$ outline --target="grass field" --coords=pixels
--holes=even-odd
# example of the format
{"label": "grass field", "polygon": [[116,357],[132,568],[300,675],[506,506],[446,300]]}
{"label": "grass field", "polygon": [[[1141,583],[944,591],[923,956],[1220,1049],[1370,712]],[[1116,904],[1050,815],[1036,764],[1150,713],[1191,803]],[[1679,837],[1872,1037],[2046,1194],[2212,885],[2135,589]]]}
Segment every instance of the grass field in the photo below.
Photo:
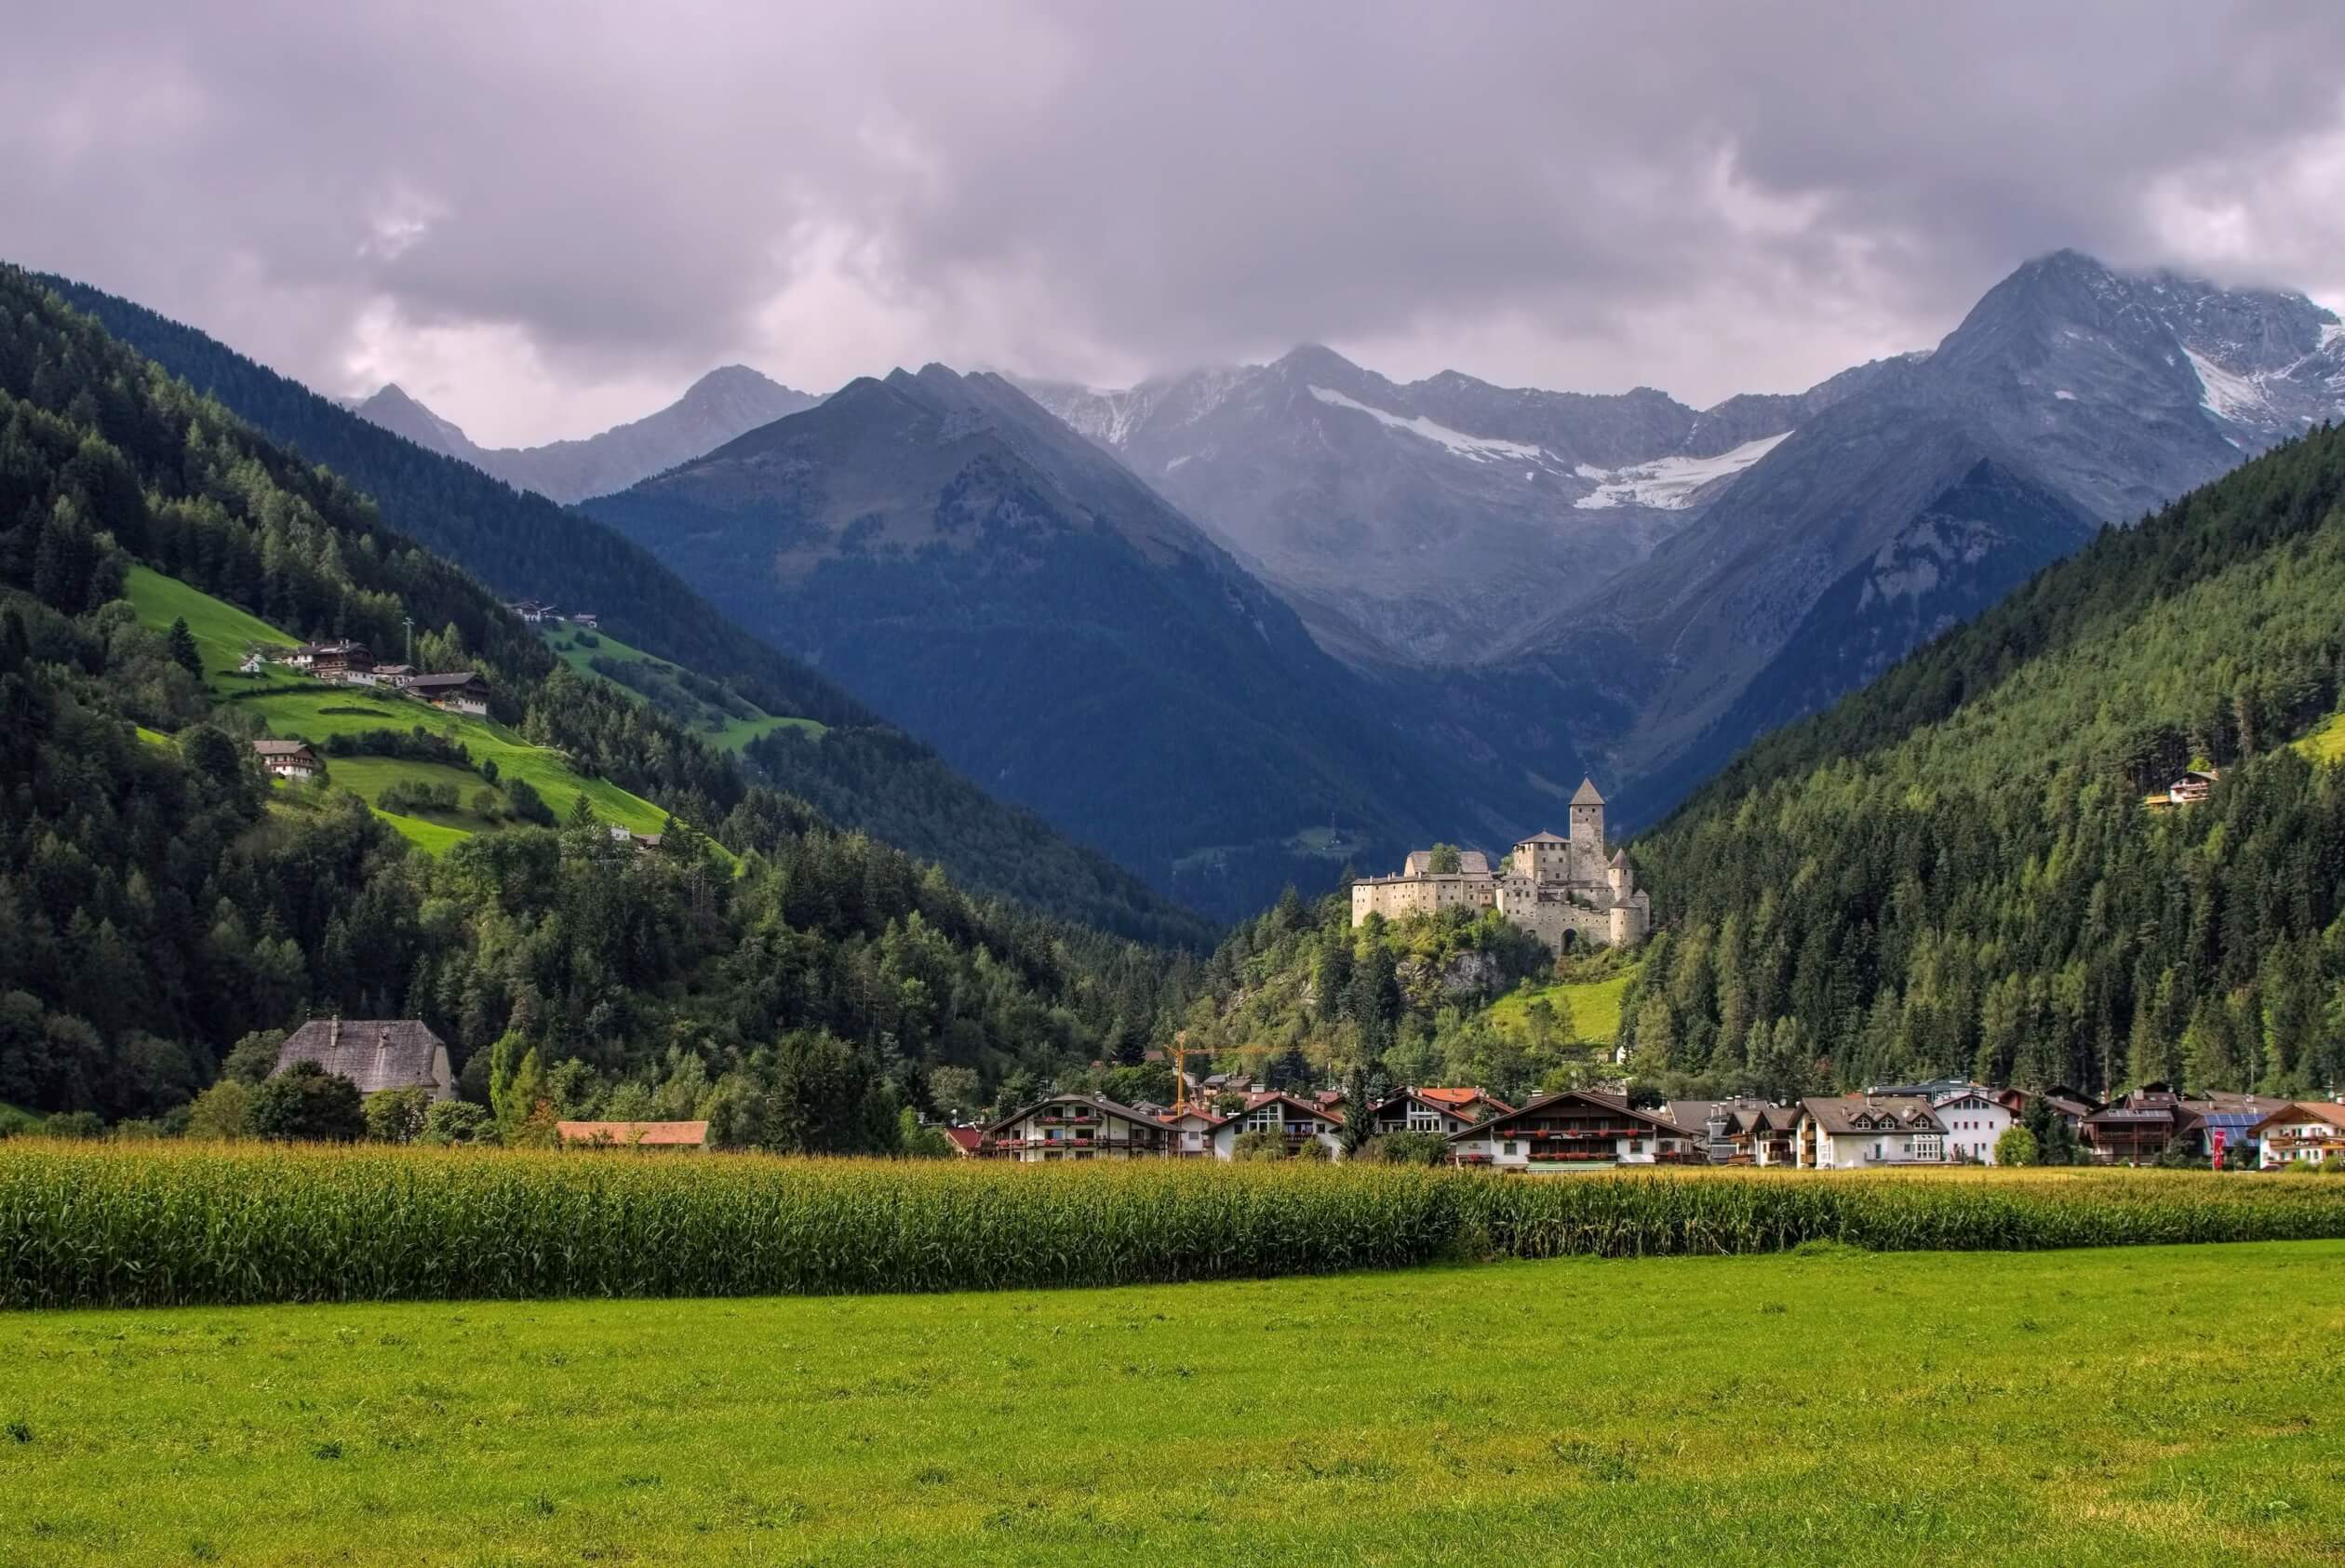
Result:
{"label": "grass field", "polygon": [[1609,1044],[1618,1033],[1623,996],[1635,972],[1628,970],[1600,981],[1589,983],[1554,982],[1536,986],[1525,986],[1500,998],[1488,1011],[1493,1023],[1503,1029],[1521,1034],[1526,1027],[1528,1008],[1535,1001],[1546,999],[1555,1010],[1560,1020],[1567,1011],[1571,1021],[1570,1038]]}
{"label": "grass field", "polygon": [[2297,743],[2297,747],[2315,761],[2332,763],[2345,760],[2345,713],[2332,716]]}
{"label": "grass field", "polygon": [[1175,1563],[2315,1563],[2344,1554],[2345,1243],[2295,1243],[2012,1254],[1579,1260],[1285,1280],[1033,1293],[714,1302],[384,1306],[0,1315],[0,1562],[988,1564],[1132,1561]]}
{"label": "grass field", "polygon": [[216,691],[249,690],[257,686],[296,685],[305,677],[273,664],[257,677],[241,676],[237,668],[253,644],[291,647],[297,640],[273,625],[170,577],[134,564],[127,573],[125,593],[143,626],[165,631],[178,619],[186,619],[200,653],[207,685]]}
{"label": "grass field", "polygon": [[[666,812],[609,781],[580,776],[556,752],[531,744],[512,730],[485,719],[442,713],[383,690],[326,685],[280,665],[268,665],[261,677],[243,677],[236,668],[253,643],[291,646],[295,639],[267,623],[174,579],[141,566],[130,569],[125,590],[143,624],[161,629],[184,617],[202,652],[207,682],[216,692],[261,692],[245,699],[247,710],[263,717],[273,734],[321,744],[335,736],[387,728],[406,731],[417,725],[463,744],[475,761],[494,760],[503,780],[526,780],[560,819],[566,817],[582,792],[603,821],[642,834],[661,832]],[[427,852],[439,853],[464,837],[493,825],[467,809],[484,780],[444,765],[369,757],[328,759],[328,770],[337,786],[352,788],[372,806],[393,783],[456,784],[464,810],[423,816],[376,811]],[[166,737],[141,730],[142,737],[160,744]]]}
{"label": "grass field", "polygon": [[[544,632],[546,643],[566,663],[581,674],[608,683],[645,702],[643,694],[593,668],[593,660],[598,657],[625,663],[637,663],[673,675],[681,673],[681,667],[623,642],[606,633],[596,632],[596,646],[581,645],[579,628],[566,624]],[[711,743],[737,753],[755,741],[782,729],[796,729],[818,738],[827,728],[816,720],[793,717],[779,717],[757,711],[753,717],[739,717],[708,704],[694,702],[692,713],[676,715]]]}

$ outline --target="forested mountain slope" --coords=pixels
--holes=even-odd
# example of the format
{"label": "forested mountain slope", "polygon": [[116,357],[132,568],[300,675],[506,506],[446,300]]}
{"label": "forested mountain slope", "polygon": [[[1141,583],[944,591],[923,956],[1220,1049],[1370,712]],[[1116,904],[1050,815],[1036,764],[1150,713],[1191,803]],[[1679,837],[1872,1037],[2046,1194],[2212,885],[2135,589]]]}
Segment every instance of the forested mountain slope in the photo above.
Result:
{"label": "forested mountain slope", "polygon": [[722,684],[768,715],[810,718],[830,729],[825,738],[758,746],[754,761],[778,786],[818,802],[832,821],[936,860],[972,889],[1024,899],[1045,912],[1144,940],[1203,945],[1211,928],[1101,855],[1065,839],[1034,813],[999,803],[822,675],[733,624],[650,555],[610,529],[392,433],[188,328],[82,284],[43,278],[73,305],[94,314],[109,331],[308,460],[329,468],[371,499],[386,522],[511,596],[532,596],[596,613],[624,642]]}
{"label": "forested mountain slope", "polygon": [[[270,1059],[269,1035],[313,1014],[422,1017],[449,1040],[469,1089],[575,1114],[713,1116],[728,1141],[787,1148],[889,1147],[897,1114],[950,1067],[970,1086],[1082,1063],[1155,1015],[1165,966],[1146,951],[970,896],[898,851],[832,830],[801,802],[745,783],[731,762],[616,686],[571,672],[472,579],[383,524],[365,499],[118,344],[22,273],[0,269],[0,1101],[35,1110],[168,1116],[223,1069],[254,1073]],[[678,813],[656,854],[615,845],[587,806],[556,830],[506,824],[429,857],[412,851],[355,794],[271,785],[248,750],[267,705],[211,692],[196,638],[145,626],[124,593],[134,566],[151,567],[301,637],[357,636],[391,648],[412,613],[422,655],[488,671],[515,730]],[[740,858],[737,872],[705,847],[706,833]]]}
{"label": "forested mountain slope", "polygon": [[[1655,942],[1623,1026],[1642,1071],[1733,1074],[1761,1056],[1803,1062],[1802,1079],[1854,1084],[1942,1072],[2102,1091],[2156,1079],[2291,1093],[2328,1087],[2345,1069],[2345,775],[2287,744],[2338,707],[2345,652],[2345,431],[2325,425],[2183,499],[2131,531],[2111,531],[1820,715],[1756,744],[1637,848],[1667,933]],[[2224,770],[2205,804],[2165,808],[2163,786],[2194,760]]]}

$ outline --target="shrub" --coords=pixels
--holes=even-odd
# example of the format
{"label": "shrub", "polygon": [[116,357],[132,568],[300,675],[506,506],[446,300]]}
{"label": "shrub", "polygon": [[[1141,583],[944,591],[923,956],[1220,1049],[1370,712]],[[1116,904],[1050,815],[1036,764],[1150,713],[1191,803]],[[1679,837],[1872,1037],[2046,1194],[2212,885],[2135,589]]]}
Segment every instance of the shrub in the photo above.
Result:
{"label": "shrub", "polygon": [[443,1146],[494,1144],[495,1140],[493,1118],[488,1108],[467,1101],[452,1100],[433,1103],[425,1114],[423,1127],[415,1141],[423,1145]]}
{"label": "shrub", "polygon": [[2026,1126],[2016,1124],[2003,1131],[1995,1144],[1995,1162],[2001,1166],[2022,1167],[2037,1165],[2041,1159],[2041,1152],[2034,1135]]}
{"label": "shrub", "polygon": [[1286,1143],[1281,1133],[1265,1129],[1239,1132],[1233,1142],[1233,1158],[1240,1161],[1283,1161],[1287,1157]]}
{"label": "shrub", "polygon": [[1446,1141],[1440,1132],[1429,1131],[1401,1131],[1375,1136],[1364,1146],[1360,1158],[1371,1161],[1394,1164],[1433,1166],[1443,1162],[1448,1152]]}
{"label": "shrub", "polygon": [[364,1111],[367,1137],[377,1142],[403,1144],[414,1141],[424,1130],[427,1115],[433,1102],[428,1089],[411,1088],[380,1091],[365,1097]]}
{"label": "shrub", "polygon": [[224,1077],[196,1097],[191,1107],[186,1135],[194,1139],[231,1140],[251,1135],[251,1111],[254,1089],[239,1078]]}
{"label": "shrub", "polygon": [[350,1079],[328,1073],[315,1062],[299,1061],[254,1090],[250,1119],[253,1132],[263,1138],[351,1142],[366,1134],[367,1119],[359,1091]]}

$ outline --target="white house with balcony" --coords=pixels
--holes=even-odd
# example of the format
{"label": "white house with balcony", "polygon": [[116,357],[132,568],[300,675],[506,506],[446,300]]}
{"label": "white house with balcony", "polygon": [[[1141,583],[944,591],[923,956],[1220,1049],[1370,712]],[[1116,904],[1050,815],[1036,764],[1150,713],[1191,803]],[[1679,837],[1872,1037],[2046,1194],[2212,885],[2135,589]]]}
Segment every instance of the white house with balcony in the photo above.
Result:
{"label": "white house with balcony", "polygon": [[1947,1159],[1947,1128],[1926,1099],[1916,1096],[1852,1094],[1839,1097],[1812,1097],[1802,1101],[1792,1140],[1797,1166],[1803,1169],[1842,1170],[1944,1164]]}
{"label": "white house with balcony", "polygon": [[1150,1116],[1096,1094],[1064,1093],[1023,1108],[985,1129],[976,1152],[982,1157],[1033,1162],[1072,1159],[1167,1158],[1174,1148],[1175,1131]]}
{"label": "white house with balcony", "polygon": [[1236,1141],[1244,1132],[1273,1132],[1283,1140],[1288,1156],[1299,1155],[1307,1145],[1318,1145],[1330,1159],[1340,1158],[1341,1114],[1328,1108],[1320,1107],[1280,1092],[1251,1094],[1243,1107],[1222,1119],[1211,1132],[1211,1146],[1215,1158],[1225,1160],[1234,1159]]}

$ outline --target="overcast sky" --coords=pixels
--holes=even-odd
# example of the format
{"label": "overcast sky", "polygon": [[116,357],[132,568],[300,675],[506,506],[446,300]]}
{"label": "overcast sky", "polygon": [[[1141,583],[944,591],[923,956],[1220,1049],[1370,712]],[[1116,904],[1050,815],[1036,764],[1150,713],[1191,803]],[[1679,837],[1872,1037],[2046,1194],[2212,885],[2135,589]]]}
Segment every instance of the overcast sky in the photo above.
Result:
{"label": "overcast sky", "polygon": [[127,294],[333,394],[395,380],[484,442],[582,435],[650,410],[710,366],[739,359],[808,390],[930,358],[1108,383],[1319,340],[1401,379],[1454,367],[1497,382],[1597,392],[1652,383],[1690,400],[1804,386],[1856,360],[1935,342],[1987,287],[2028,256],[2070,244],[2125,264],[2172,264],[2345,301],[2345,12],[2338,0],[2055,0],[1813,5],[1190,0],[587,4],[131,3],[10,3],[0,57],[0,255]]}

